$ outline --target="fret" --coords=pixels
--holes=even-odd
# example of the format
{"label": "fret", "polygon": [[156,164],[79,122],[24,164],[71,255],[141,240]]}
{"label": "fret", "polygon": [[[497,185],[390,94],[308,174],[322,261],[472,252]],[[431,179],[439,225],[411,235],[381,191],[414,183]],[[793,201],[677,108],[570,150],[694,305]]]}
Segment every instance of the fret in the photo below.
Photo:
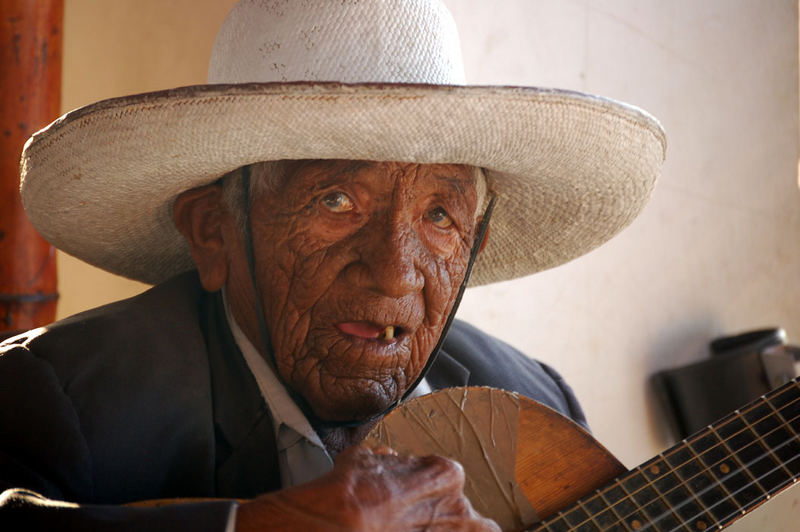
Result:
{"label": "fret", "polygon": [[800,460],[794,459],[800,455],[800,394],[795,386],[765,400],[781,422],[781,426],[772,433],[765,437],[768,444],[773,448],[774,452],[782,462],[793,478],[797,478],[800,473]]}
{"label": "fret", "polygon": [[597,505],[590,502],[593,499],[595,499],[599,496],[596,494],[595,496],[588,499],[581,500],[579,504],[587,513],[591,517],[587,517],[587,519],[591,519],[592,523],[597,526],[597,530],[606,530],[619,522],[613,512],[609,509],[605,509],[599,512],[593,511],[589,508],[596,508]]}
{"label": "fret", "polygon": [[702,487],[701,499],[711,514],[716,518],[717,522],[722,522],[731,515],[741,511],[742,507],[732,496],[732,492],[723,480],[731,473],[731,468],[727,461],[721,441],[716,433],[710,430],[706,433],[693,437],[689,444],[698,461],[701,465],[706,477],[711,485],[707,487]]}
{"label": "fret", "polygon": [[578,526],[579,525],[590,520],[588,513],[586,512],[581,504],[578,504],[576,508],[564,511],[563,516],[564,520],[572,527]]}
{"label": "fret", "polygon": [[[710,453],[714,460],[716,470],[721,474],[725,476],[723,482],[726,488],[733,494],[738,505],[741,497],[737,497],[737,494],[742,494],[747,497],[741,505],[742,506],[750,500],[757,500],[764,492],[757,483],[755,478],[745,466],[725,439],[719,432],[717,428],[712,427],[710,433],[714,435],[720,442],[720,446]],[[743,489],[749,486],[749,492],[743,492]],[[717,449],[719,449],[719,456],[715,456]],[[724,430],[721,424],[719,430]]]}
{"label": "fret", "polygon": [[[742,447],[746,450],[749,443],[744,422],[739,416],[737,411],[729,416],[722,422],[716,425],[713,429],[722,441],[729,454],[735,461],[737,467],[732,469],[735,473],[730,475],[725,484],[733,494],[738,504],[743,507],[747,507],[762,500],[767,496],[767,492],[759,482],[749,467],[749,461],[753,458],[752,453],[742,452]],[[732,484],[738,485],[732,488]]]}
{"label": "fret", "polygon": [[774,461],[779,467],[781,473],[784,473],[782,480],[792,477],[792,472],[784,466],[783,461],[775,454],[774,449],[782,444],[791,440],[791,437],[782,426],[781,419],[763,396],[759,404],[745,413],[744,418],[750,427],[759,437],[759,441],[767,450]]}
{"label": "fret", "polygon": [[767,403],[777,414],[786,425],[796,435],[800,434],[800,389],[798,389],[798,383],[795,381],[791,387],[777,390],[764,399]]}
{"label": "fret", "polygon": [[590,520],[583,522],[571,527],[570,530],[572,532],[600,532],[605,529],[599,525],[595,520],[590,518]]}
{"label": "fret", "polygon": [[[649,528],[656,530],[664,530],[665,526],[664,522],[655,523],[652,518],[657,516],[658,512],[648,511],[636,502],[635,496],[638,494],[638,490],[646,488],[646,481],[641,471],[638,469],[628,474],[626,478],[621,479],[616,482],[621,494],[619,502],[614,507],[617,514],[621,516],[623,522],[632,530],[638,530],[646,524],[650,524]],[[638,489],[630,490],[626,487],[626,479],[628,485],[638,485]],[[663,506],[666,510],[666,505],[661,499],[655,499]],[[669,526],[665,529],[669,530]]]}
{"label": "fret", "polygon": [[565,512],[562,515],[564,519],[570,527],[570,530],[589,531],[599,531],[604,529],[604,526],[600,523],[586,510],[582,501],[579,501],[575,508]]}
{"label": "fret", "polygon": [[622,482],[623,487],[632,497],[650,501],[644,508],[650,522],[654,523],[655,530],[666,530],[671,531],[692,530],[685,525],[683,520],[674,510],[673,502],[667,498],[667,494],[673,491],[680,483],[660,456],[644,464],[638,468],[636,475],[631,475]]}
{"label": "fret", "polygon": [[764,402],[760,402],[739,415],[741,416],[750,435],[756,438],[749,444],[748,455],[753,456],[746,463],[750,469],[756,476],[760,485],[770,494],[783,485],[791,478],[791,473],[783,467],[780,460],[771,450],[768,443],[762,438],[762,430],[767,433],[778,424],[774,416],[767,415],[772,411]]}
{"label": "fret", "polygon": [[[598,494],[606,504],[610,510],[605,516],[605,520],[612,525],[626,522],[626,517],[628,517],[624,511],[620,503],[626,498],[625,492],[616,483],[610,487],[599,491]],[[635,519],[635,517],[630,517],[633,524],[631,528],[640,522]],[[635,516],[635,508],[634,513]]]}
{"label": "fret", "polygon": [[658,492],[651,488],[647,488],[646,493],[651,496],[647,503],[642,507],[647,521],[651,524],[649,528],[656,531],[667,530],[672,530],[681,523],[681,519],[659,496]]}
{"label": "fret", "polygon": [[547,523],[544,523],[539,527],[535,529],[538,532],[570,532],[571,528],[563,518],[562,518],[559,513],[559,517]]}
{"label": "fret", "polygon": [[631,519],[636,519],[640,508],[632,496],[635,491],[629,491],[625,486],[625,482],[628,477],[634,477],[638,478],[642,486],[644,486],[644,480],[640,471],[636,470],[629,473],[627,476],[615,481],[616,487],[619,488],[621,495],[613,507],[616,514],[620,516],[622,520]]}
{"label": "fret", "polygon": [[[743,465],[721,437],[715,430],[710,429],[707,436],[708,449],[702,455],[703,463],[714,476],[727,497],[719,504],[728,515],[734,515],[743,511],[748,501],[747,497],[751,500],[759,498],[763,493],[756,487],[751,486],[754,480],[743,467]],[[740,493],[741,497],[737,498]]]}
{"label": "fret", "polygon": [[766,394],[768,399],[772,401],[778,400],[779,397],[783,397],[784,403],[794,402],[795,400],[800,399],[800,376],[774,390],[771,391]]}
{"label": "fret", "polygon": [[565,520],[561,518],[560,515],[551,521],[538,523],[527,529],[527,532],[570,532],[570,527]]}
{"label": "fret", "polygon": [[710,486],[711,482],[704,473],[701,466],[695,461],[695,455],[685,440],[683,443],[673,448],[665,457],[666,462],[672,467],[680,481],[680,488],[674,488],[673,493],[679,494],[683,500],[671,502],[675,510],[685,523],[693,530],[704,530],[712,526],[716,520],[713,515],[709,513],[702,499],[698,493]]}
{"label": "fret", "polygon": [[601,525],[598,529],[601,530],[608,526],[613,526],[619,522],[616,515],[614,513],[608,506],[607,502],[603,499],[600,491],[596,491],[592,496],[582,499],[580,503],[590,515],[594,516],[595,522]]}

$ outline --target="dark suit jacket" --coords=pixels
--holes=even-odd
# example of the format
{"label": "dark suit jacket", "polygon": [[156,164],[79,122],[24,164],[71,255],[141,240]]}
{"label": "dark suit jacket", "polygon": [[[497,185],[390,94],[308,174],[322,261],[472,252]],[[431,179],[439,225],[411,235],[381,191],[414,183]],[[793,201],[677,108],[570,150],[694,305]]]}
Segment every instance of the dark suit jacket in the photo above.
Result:
{"label": "dark suit jacket", "polygon": [[[196,530],[222,530],[232,503],[201,503],[188,508],[132,509],[115,505],[130,501],[170,497],[250,497],[280,487],[271,418],[255,382],[230,335],[218,296],[203,292],[195,273],[189,272],[136,297],[83,313],[6,341],[0,348],[0,490],[24,487],[52,499],[72,501],[86,505],[78,510],[49,511],[32,498],[6,491],[6,501],[0,500],[0,523],[26,518],[28,530],[33,523],[64,528],[114,523],[118,529],[143,529],[149,526],[190,527]],[[511,347],[462,322],[455,322],[427,378],[433,388],[464,385],[485,385],[514,390],[542,402],[585,425],[584,417],[569,387],[551,368],[529,359]]]}

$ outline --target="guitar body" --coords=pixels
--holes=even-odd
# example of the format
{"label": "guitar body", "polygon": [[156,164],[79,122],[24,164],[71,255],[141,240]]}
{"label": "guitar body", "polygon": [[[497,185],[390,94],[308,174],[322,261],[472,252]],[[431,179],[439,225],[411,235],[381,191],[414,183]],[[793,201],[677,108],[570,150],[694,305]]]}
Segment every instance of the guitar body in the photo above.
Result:
{"label": "guitar body", "polygon": [[503,530],[535,530],[539,532],[661,530],[720,530],[800,480],[800,379],[796,379],[736,411],[629,472],[608,451],[579,426],[549,408],[517,394],[496,389],[471,387],[447,389],[404,403],[378,423],[365,442],[386,445],[402,453],[418,455],[438,454],[459,461],[465,469],[465,493],[478,513],[496,520]]}
{"label": "guitar body", "polygon": [[581,427],[552,409],[531,400],[522,400],[519,422],[515,477],[540,519],[547,519],[560,510],[607,484],[625,472],[626,468],[604,447]]}
{"label": "guitar body", "polygon": [[385,417],[367,437],[366,444],[387,445],[401,453],[420,455],[437,454],[456,460],[464,466],[466,478],[465,492],[478,512],[497,521],[504,530],[516,530],[547,518],[625,472],[623,465],[585,430],[557,412],[537,402],[510,392],[484,387],[467,387],[441,390],[406,403]]}

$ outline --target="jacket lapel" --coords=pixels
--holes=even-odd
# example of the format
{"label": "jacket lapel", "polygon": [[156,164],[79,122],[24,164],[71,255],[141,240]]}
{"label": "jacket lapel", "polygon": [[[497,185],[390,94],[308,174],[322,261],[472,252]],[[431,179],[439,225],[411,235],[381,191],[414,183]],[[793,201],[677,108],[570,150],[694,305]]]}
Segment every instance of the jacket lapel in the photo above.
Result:
{"label": "jacket lapel", "polygon": [[210,364],[213,410],[216,438],[216,483],[217,495],[221,497],[250,497],[280,488],[280,476],[272,420],[265,402],[251,373],[229,330],[220,293],[206,295],[203,303],[204,327]]}

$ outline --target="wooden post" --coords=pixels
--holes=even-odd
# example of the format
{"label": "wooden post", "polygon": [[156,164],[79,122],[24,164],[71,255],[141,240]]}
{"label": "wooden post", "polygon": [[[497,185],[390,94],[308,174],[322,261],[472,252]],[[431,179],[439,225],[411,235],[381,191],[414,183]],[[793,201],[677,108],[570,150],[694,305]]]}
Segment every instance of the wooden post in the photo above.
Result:
{"label": "wooden post", "polygon": [[45,325],[55,319],[57,288],[55,250],[33,229],[24,212],[19,195],[19,163],[22,147],[32,133],[48,124],[60,114],[63,10],[63,0],[0,0],[0,331],[24,329]]}

